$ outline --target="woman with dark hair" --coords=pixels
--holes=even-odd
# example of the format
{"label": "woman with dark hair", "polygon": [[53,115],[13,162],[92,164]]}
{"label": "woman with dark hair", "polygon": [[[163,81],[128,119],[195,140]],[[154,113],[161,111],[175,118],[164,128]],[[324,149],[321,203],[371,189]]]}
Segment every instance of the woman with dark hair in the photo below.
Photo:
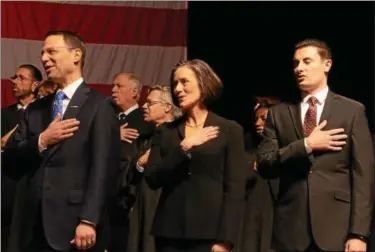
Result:
{"label": "woman with dark hair", "polygon": [[222,118],[209,110],[209,105],[220,96],[222,86],[222,82],[209,65],[202,60],[188,60],[177,65],[173,70],[171,76],[171,91],[174,102],[182,110],[183,114],[181,118],[163,126],[158,129],[152,141],[150,156],[145,171],[146,180],[152,188],[162,188],[162,190],[151,233],[156,237],[157,252],[228,252],[236,245],[241,218],[238,216],[243,212],[247,169],[246,165],[243,138],[243,131],[240,125],[235,122]]}
{"label": "woman with dark hair", "polygon": [[263,179],[257,172],[256,151],[258,147],[261,135],[262,135],[267,117],[268,111],[271,106],[277,103],[277,100],[272,101],[272,98],[264,97],[269,100],[258,101],[254,108],[255,116],[253,125],[254,133],[245,135],[245,148],[248,155],[249,172],[248,176],[245,214],[242,225],[243,230],[240,234],[239,239],[239,251],[244,252],[262,252],[269,251],[271,248],[273,213],[273,196],[270,183],[275,183],[276,180],[270,181]]}

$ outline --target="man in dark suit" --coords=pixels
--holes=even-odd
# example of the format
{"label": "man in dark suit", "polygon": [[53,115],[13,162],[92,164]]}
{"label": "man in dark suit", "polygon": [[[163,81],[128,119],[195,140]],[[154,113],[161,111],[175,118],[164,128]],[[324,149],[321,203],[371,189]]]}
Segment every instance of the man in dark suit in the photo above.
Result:
{"label": "man in dark suit", "polygon": [[279,178],[274,214],[274,225],[272,247],[277,251],[366,251],[367,241],[370,230],[373,202],[374,160],[370,133],[364,107],[361,103],[336,94],[329,90],[327,83],[327,76],[332,64],[330,49],[325,43],[317,40],[304,40],[296,45],[294,56],[294,70],[302,99],[295,103],[285,103],[272,107],[269,112],[261,143],[258,152],[259,171],[264,177]]}
{"label": "man in dark suit", "polygon": [[11,77],[12,85],[13,85],[12,92],[17,101],[16,103],[9,106],[1,109],[1,126],[2,148],[4,147],[8,139],[11,134],[9,134],[16,126],[19,122],[22,117],[23,112],[31,102],[35,101],[35,96],[34,92],[37,87],[42,80],[42,75],[39,69],[33,65],[28,64],[24,64],[19,66],[14,76]]}
{"label": "man in dark suit", "polygon": [[132,73],[119,73],[115,75],[113,82],[112,95],[113,100],[116,105],[116,112],[118,116],[118,125],[120,129],[121,146],[120,151],[121,162],[120,167],[120,175],[118,178],[118,192],[117,203],[110,215],[111,223],[111,244],[109,249],[115,251],[126,251],[128,234],[133,230],[129,230],[129,222],[128,215],[135,201],[136,188],[127,184],[127,179],[130,168],[130,161],[137,156],[139,151],[138,144],[144,140],[149,138],[152,134],[154,126],[144,120],[143,112],[138,103],[142,89],[142,85],[138,77]]}
{"label": "man in dark suit", "polygon": [[[1,149],[4,148],[8,140],[14,132],[18,125],[24,114],[24,111],[30,103],[34,101],[35,98],[34,91],[42,79],[42,75],[39,69],[33,65],[26,64],[19,66],[14,76],[10,77],[13,85],[12,92],[17,101],[15,104],[1,109]],[[2,241],[1,250],[6,252],[8,245],[8,241],[13,212],[13,204],[16,191],[17,183],[18,182],[7,176],[2,172],[2,188],[1,192],[2,210],[2,233],[1,231]],[[3,171],[3,165],[1,170]]]}
{"label": "man in dark suit", "polygon": [[85,56],[85,46],[82,40],[74,33],[67,31],[51,31],[46,36],[42,51],[41,60],[48,76],[60,84],[57,92],[34,102],[28,107],[24,119],[6,147],[3,156],[6,162],[15,160],[14,165],[18,168],[7,172],[14,176],[26,175],[28,179],[27,191],[20,231],[20,238],[21,246],[24,251],[65,251],[79,249],[91,249],[95,251],[103,251],[106,246],[103,233],[106,226],[106,211],[110,194],[114,192],[113,183],[115,172],[119,166],[118,148],[119,144],[119,130],[116,116],[107,97],[93,90],[85,84],[82,78],[82,72]]}

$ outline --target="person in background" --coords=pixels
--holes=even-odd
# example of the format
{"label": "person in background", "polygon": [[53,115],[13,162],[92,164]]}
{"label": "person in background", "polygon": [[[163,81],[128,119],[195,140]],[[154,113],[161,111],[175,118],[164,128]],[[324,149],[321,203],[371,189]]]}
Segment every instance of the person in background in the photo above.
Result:
{"label": "person in background", "polygon": [[[150,232],[161,190],[152,190],[148,185],[144,178],[144,168],[147,164],[150,152],[152,136],[142,141],[138,140],[138,153],[131,163],[131,170],[128,176],[128,183],[137,187],[135,204],[130,214],[130,219],[128,251],[139,252],[147,251],[148,252],[156,252],[154,237],[150,235]],[[150,88],[146,101],[142,107],[144,115],[144,120],[153,124],[157,127],[159,127],[165,123],[171,122],[176,119],[181,115],[180,111],[173,103],[169,86],[154,85]]]}
{"label": "person in background", "polygon": [[[10,79],[12,82],[12,93],[17,102],[12,105],[5,107],[1,109],[1,150],[3,151],[9,139],[13,135],[24,115],[26,109],[35,99],[34,91],[42,79],[42,75],[39,69],[33,65],[29,64],[24,64],[19,66],[15,74]],[[17,180],[13,179],[5,174],[2,170],[5,170],[3,162],[2,164],[1,194],[2,214],[1,231],[2,241],[1,250],[6,251],[8,247],[8,242],[10,235],[10,230],[12,223],[14,202],[17,192]],[[12,163],[8,169],[12,169]],[[21,190],[20,193],[24,193]]]}
{"label": "person in background", "polygon": [[276,196],[271,194],[271,188],[269,183],[274,183],[277,181],[269,181],[262,178],[257,171],[256,152],[262,135],[269,108],[278,103],[278,99],[265,97],[264,100],[257,102],[258,105],[255,107],[254,134],[250,134],[254,137],[248,137],[249,133],[245,137],[245,141],[250,141],[245,144],[245,148],[248,154],[248,165],[249,172],[247,184],[247,201],[243,224],[243,231],[240,235],[240,242],[241,246],[238,251],[245,252],[257,252],[268,251],[271,247],[272,228],[273,206],[273,198]]}
{"label": "person in background", "polygon": [[128,184],[126,179],[130,170],[131,160],[135,158],[139,152],[138,147],[138,142],[142,142],[150,137],[153,132],[154,125],[144,120],[142,108],[138,104],[142,89],[142,84],[138,76],[132,73],[121,72],[115,75],[113,80],[112,95],[114,110],[118,117],[118,125],[120,132],[121,145],[118,151],[121,159],[119,175],[116,182],[117,188],[117,193],[114,206],[110,211],[110,226],[111,226],[109,251],[123,252],[127,252],[127,245],[129,233],[129,214],[134,204],[137,189],[132,185]]}
{"label": "person in background", "polygon": [[38,99],[40,99],[44,97],[54,93],[57,89],[58,86],[57,83],[52,80],[46,79],[48,80],[43,81],[37,88],[35,92]]}

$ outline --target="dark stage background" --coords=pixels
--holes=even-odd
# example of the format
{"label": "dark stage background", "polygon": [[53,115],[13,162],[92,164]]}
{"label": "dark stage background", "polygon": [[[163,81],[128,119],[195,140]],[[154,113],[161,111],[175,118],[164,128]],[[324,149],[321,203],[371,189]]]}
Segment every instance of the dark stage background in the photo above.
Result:
{"label": "dark stage background", "polygon": [[188,59],[199,58],[205,60],[212,66],[222,79],[224,83],[224,94],[214,108],[217,113],[227,118],[235,120],[244,126],[247,131],[252,123],[252,109],[255,95],[272,95],[285,98],[296,94],[292,68],[293,45],[304,38],[317,38],[326,41],[331,47],[333,54],[333,67],[330,74],[329,83],[331,90],[340,94],[362,102],[366,107],[371,129],[374,129],[374,2],[189,2],[188,13]]}

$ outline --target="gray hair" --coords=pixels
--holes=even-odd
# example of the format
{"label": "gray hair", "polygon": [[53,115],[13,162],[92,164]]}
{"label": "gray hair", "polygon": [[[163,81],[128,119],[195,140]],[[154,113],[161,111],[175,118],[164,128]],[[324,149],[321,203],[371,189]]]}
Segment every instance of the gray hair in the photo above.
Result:
{"label": "gray hair", "polygon": [[136,74],[132,73],[120,72],[121,73],[117,73],[114,78],[119,77],[117,76],[123,75],[128,77],[130,82],[132,83],[132,87],[138,90],[137,91],[136,101],[139,101],[141,94],[142,90],[142,86],[143,86],[140,80]]}
{"label": "gray hair", "polygon": [[172,107],[172,113],[173,119],[175,119],[179,118],[182,114],[181,110],[173,103],[170,88],[170,86],[160,85],[155,85],[151,87],[150,86],[149,93],[150,93],[153,91],[159,91],[161,92],[160,97],[161,101],[163,101],[163,102],[171,105]]}

